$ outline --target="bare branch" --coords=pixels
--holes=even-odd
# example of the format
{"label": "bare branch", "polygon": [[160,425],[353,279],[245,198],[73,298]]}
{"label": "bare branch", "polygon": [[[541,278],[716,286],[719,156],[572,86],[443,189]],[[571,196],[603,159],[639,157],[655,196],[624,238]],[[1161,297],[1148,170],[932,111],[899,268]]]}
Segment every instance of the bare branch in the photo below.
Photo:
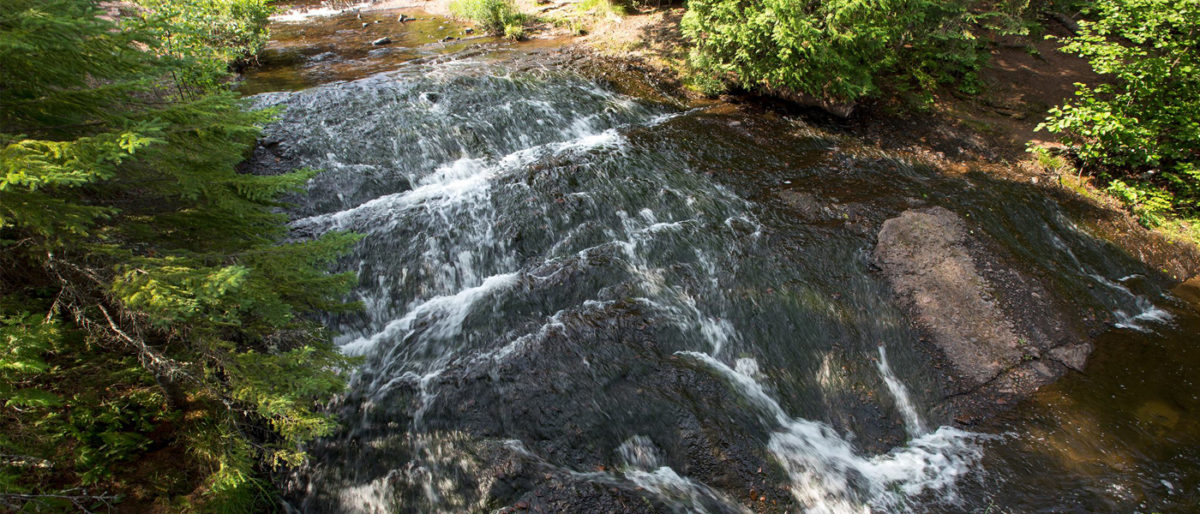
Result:
{"label": "bare branch", "polygon": [[[48,255],[47,266],[58,279],[61,287],[59,297],[68,299],[61,303],[80,327],[95,335],[119,341],[134,350],[143,366],[157,376],[171,380],[182,378],[204,387],[204,383],[187,372],[187,364],[170,358],[158,351],[137,334],[132,335],[122,328],[102,302],[106,299],[103,294],[89,296],[79,292],[71,280],[64,276],[57,267],[60,265],[69,268],[93,282],[102,291],[105,284],[93,271]],[[89,317],[86,311],[88,305],[95,307],[104,318],[103,323],[98,322]],[[132,314],[125,313],[127,318],[135,318]]]}
{"label": "bare branch", "polygon": [[113,503],[119,500],[119,496],[106,493],[96,494],[89,494],[86,489],[75,488],[62,491],[56,494],[36,494],[0,493],[0,503],[17,510],[29,503],[36,503],[45,505],[54,500],[69,501],[79,512],[90,513],[94,512],[89,508],[94,504],[99,503],[110,511],[114,508]]}

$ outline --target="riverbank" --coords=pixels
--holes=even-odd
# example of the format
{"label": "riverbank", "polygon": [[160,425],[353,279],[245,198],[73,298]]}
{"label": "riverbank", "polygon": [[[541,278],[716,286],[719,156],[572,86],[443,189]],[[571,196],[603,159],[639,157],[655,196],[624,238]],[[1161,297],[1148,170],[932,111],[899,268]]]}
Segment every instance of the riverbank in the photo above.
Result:
{"label": "riverbank", "polygon": [[[1060,52],[1058,38],[1069,36],[1072,29],[1059,20],[1045,19],[1040,33],[1027,38],[1004,38],[990,41],[992,61],[981,74],[982,92],[973,96],[947,90],[938,92],[931,103],[916,107],[895,102],[871,101],[858,106],[848,118],[778,99],[745,94],[722,96],[724,102],[755,105],[798,118],[826,130],[850,135],[868,144],[956,174],[979,173],[1038,186],[1059,201],[1090,212],[1091,230],[1179,282],[1200,275],[1200,227],[1186,220],[1178,220],[1147,230],[1119,201],[1094,185],[1092,178],[1077,173],[1063,158],[1052,157],[1063,148],[1049,133],[1035,130],[1049,109],[1072,97],[1076,83],[1096,83],[1101,80],[1084,59]],[[695,101],[699,93],[682,86],[686,81],[687,44],[678,29],[684,8],[667,7],[600,19],[587,35],[577,38],[574,44],[606,59],[633,63],[650,71],[643,73],[671,86],[679,94]],[[1046,150],[1042,156],[1030,151],[1032,147]]]}
{"label": "riverbank", "polygon": [[[724,95],[719,100],[752,108],[765,108],[835,133],[849,135],[876,147],[955,174],[984,173],[994,177],[1037,185],[1059,201],[1090,212],[1088,229],[1181,283],[1200,274],[1200,227],[1186,220],[1174,220],[1148,231],[1122,204],[1054,154],[1062,148],[1049,133],[1035,131],[1048,109],[1073,96],[1076,83],[1096,83],[1100,79],[1083,59],[1060,52],[1058,39],[1071,35],[1070,21],[1046,18],[1029,38],[996,38],[989,42],[993,59],[981,74],[982,92],[973,96],[949,90],[939,91],[929,103],[920,105],[871,100],[856,107],[851,116],[842,117],[779,99],[746,94]],[[685,10],[680,6],[626,8],[604,0],[558,1],[518,0],[515,5],[530,18],[526,33],[531,41],[552,42],[568,51],[575,66],[617,85],[643,89],[628,92],[637,96],[667,97],[677,102],[693,105],[706,102],[702,94],[688,87],[687,44],[678,27]],[[414,8],[438,16],[453,17],[450,0],[383,0],[367,3],[344,2],[331,8],[375,12]],[[285,16],[304,15],[305,10],[330,9],[329,3],[291,9]],[[1046,149],[1040,156],[1030,148]]]}

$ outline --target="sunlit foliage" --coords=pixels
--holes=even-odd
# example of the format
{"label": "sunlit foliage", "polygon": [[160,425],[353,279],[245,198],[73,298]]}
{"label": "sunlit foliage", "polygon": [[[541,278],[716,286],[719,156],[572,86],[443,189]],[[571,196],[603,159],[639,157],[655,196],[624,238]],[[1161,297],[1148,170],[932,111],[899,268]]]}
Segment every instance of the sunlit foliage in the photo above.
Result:
{"label": "sunlit foliage", "polygon": [[188,458],[171,463],[177,476],[198,469],[197,483],[170,486],[165,495],[205,491],[200,499],[224,510],[250,510],[267,496],[255,478],[262,466],[297,463],[301,442],[329,432],[335,422],[317,410],[318,404],[343,387],[338,371],[347,364],[307,313],[344,307],[338,300],[354,277],[325,272],[357,236],[336,233],[314,241],[284,243],[286,217],[278,212],[280,196],[301,188],[313,171],[259,177],[235,171],[271,113],[255,112],[221,84],[229,60],[253,51],[265,35],[260,0],[144,2],[145,7],[110,13],[111,5],[88,0],[4,0],[0,13],[0,287],[0,504],[15,509],[93,508],[124,499],[100,493],[137,469],[149,453],[186,447]]}
{"label": "sunlit foliage", "polygon": [[682,22],[683,33],[694,45],[690,59],[702,87],[716,91],[730,84],[751,90],[803,93],[819,99],[846,102],[880,94],[883,88],[929,90],[939,84],[953,84],[968,92],[976,89],[974,73],[986,58],[973,32],[975,18],[963,2],[885,0],[881,2],[857,0],[814,1],[774,0],[691,0]]}
{"label": "sunlit foliage", "polygon": [[1086,58],[1104,79],[1103,83],[1080,86],[1074,99],[1052,110],[1042,128],[1061,135],[1074,149],[1085,170],[1099,173],[1108,183],[1108,191],[1129,204],[1147,224],[1159,224],[1169,210],[1184,215],[1200,215],[1200,0],[1097,0],[1087,14],[1092,21],[1082,21],[1079,35],[1067,39],[1063,50]]}

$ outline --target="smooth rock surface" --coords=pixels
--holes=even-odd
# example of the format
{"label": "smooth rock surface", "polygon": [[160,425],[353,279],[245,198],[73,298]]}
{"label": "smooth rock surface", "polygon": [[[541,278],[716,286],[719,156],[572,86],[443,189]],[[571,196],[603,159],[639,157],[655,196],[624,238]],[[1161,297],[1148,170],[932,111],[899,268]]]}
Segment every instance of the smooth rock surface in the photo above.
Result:
{"label": "smooth rock surface", "polygon": [[885,221],[879,233],[874,259],[918,325],[929,333],[933,344],[953,366],[952,376],[962,389],[952,394],[973,393],[1018,396],[1027,394],[1059,377],[1067,368],[1082,372],[1092,348],[1090,344],[1082,341],[1061,318],[1070,316],[1052,301],[1052,294],[1036,280],[1003,263],[958,215],[942,207],[907,210],[899,216]]}

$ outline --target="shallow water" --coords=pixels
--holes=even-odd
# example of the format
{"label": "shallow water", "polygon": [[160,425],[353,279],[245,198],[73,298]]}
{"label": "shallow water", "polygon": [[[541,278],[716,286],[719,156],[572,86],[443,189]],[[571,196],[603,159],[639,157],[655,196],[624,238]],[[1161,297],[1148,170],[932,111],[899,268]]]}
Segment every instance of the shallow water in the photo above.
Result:
{"label": "shallow water", "polygon": [[[1200,323],[1194,309],[1169,295],[1170,282],[1082,227],[1081,213],[1064,210],[1033,187],[977,175],[947,175],[777,115],[719,105],[690,110],[629,96],[518,51],[454,52],[435,59],[377,64],[397,70],[353,81],[307,87],[328,78],[293,65],[279,74],[304,75],[303,84],[247,80],[247,91],[308,89],[258,95],[257,103],[287,108],[266,133],[280,159],[323,169],[293,210],[297,238],[332,230],[354,230],[368,235],[341,265],[361,276],[353,296],[365,310],[327,319],[345,353],[364,356],[347,395],[333,403],[345,429],[309,448],[314,461],[286,482],[293,506],[311,512],[477,511],[519,505],[542,511],[879,511],[1184,510],[1200,501],[1195,339]],[[1074,373],[984,426],[958,427],[941,405],[946,385],[920,349],[919,335],[869,258],[880,223],[906,209],[932,205],[950,208],[999,244],[1000,259],[1047,282],[1053,291],[1108,327],[1091,340],[1097,349],[1085,373]]]}
{"label": "shallow water", "polygon": [[1197,346],[1200,324],[1194,314],[1177,313],[1168,326],[1157,326],[1148,333],[1117,328],[1096,338],[1097,348],[1084,374],[1072,374],[991,423],[988,430],[1010,434],[989,449],[982,463],[980,500],[1018,512],[1054,510],[1141,512],[1188,512],[1200,504],[1200,426],[1195,413],[1199,411],[1200,355]]}
{"label": "shallow water", "polygon": [[[257,65],[246,71],[237,89],[248,95],[269,91],[298,90],[329,82],[361,78],[371,74],[392,69],[407,61],[432,58],[495,42],[496,38],[476,33],[460,22],[413,9],[371,10],[348,8],[334,8],[318,5],[282,6],[271,26],[271,41],[257,59]],[[374,44],[386,38],[386,43]]]}

